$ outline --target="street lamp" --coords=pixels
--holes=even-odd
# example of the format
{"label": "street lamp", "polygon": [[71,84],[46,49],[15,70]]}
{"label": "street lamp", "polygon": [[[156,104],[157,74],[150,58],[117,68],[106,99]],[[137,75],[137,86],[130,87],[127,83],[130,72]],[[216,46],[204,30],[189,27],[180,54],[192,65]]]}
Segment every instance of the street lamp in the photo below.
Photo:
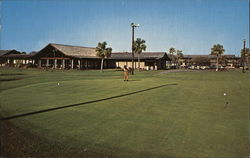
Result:
{"label": "street lamp", "polygon": [[131,23],[132,31],[132,75],[134,75],[134,29],[135,27],[139,27],[139,24],[137,24]]}

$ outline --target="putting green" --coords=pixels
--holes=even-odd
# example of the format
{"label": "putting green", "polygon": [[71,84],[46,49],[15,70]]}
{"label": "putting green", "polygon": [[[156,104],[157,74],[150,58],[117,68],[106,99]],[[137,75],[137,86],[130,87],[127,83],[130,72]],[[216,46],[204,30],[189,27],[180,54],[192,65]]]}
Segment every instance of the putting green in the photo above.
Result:
{"label": "putting green", "polygon": [[54,144],[61,144],[65,145],[64,151],[57,151],[62,152],[78,149],[75,154],[81,155],[81,152],[94,151],[108,156],[121,157],[188,157],[192,158],[199,157],[205,157],[212,158],[216,157],[227,158],[244,157],[248,155],[249,96],[249,75],[237,71],[229,72],[178,72],[174,73],[144,72],[138,73],[132,77],[130,82],[123,82],[121,72],[110,70],[103,73],[96,71],[42,72],[33,70],[24,72],[27,78],[17,81],[7,81],[14,83],[15,87],[5,84],[7,88],[1,91],[1,114],[7,116],[39,110],[84,102],[133,92],[166,84],[176,84],[141,92],[135,94],[98,102],[17,118],[10,121],[18,126],[22,127]]}

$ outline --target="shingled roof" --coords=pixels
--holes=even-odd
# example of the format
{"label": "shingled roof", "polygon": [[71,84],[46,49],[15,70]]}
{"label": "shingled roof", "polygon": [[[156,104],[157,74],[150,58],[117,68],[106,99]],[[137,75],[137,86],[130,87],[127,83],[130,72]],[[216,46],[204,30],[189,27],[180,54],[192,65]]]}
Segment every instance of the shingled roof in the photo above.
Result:
{"label": "shingled roof", "polygon": [[9,54],[19,54],[21,53],[15,50],[0,50],[0,57],[2,57]]}
{"label": "shingled roof", "polygon": [[[165,52],[144,52],[140,54],[140,59],[159,59],[163,58],[168,60],[169,58]],[[116,59],[127,60],[131,60],[132,58],[132,53],[124,52],[123,53],[119,52],[116,52],[112,53],[110,58],[108,59]],[[134,56],[136,58],[138,58],[138,54],[135,53]]]}
{"label": "shingled roof", "polygon": [[76,46],[60,44],[51,43],[49,44],[44,48],[38,52],[38,54],[43,51],[46,47],[50,47],[50,46],[56,49],[67,56],[75,57],[79,58],[83,58],[84,56],[84,58],[88,57],[91,58],[96,57],[96,53],[95,48],[90,47],[86,47]]}
{"label": "shingled roof", "polygon": [[[55,49],[67,56],[79,58],[98,58],[96,55],[96,49],[92,47],[88,47],[76,46],[60,44],[50,43],[38,52],[36,55],[42,54],[44,52],[49,49]],[[143,60],[144,59],[159,59],[163,58],[169,60],[169,58],[165,52],[144,52],[140,54],[140,58]],[[132,58],[132,53],[122,52],[116,52],[112,53],[110,58],[108,59],[126,60],[126,59],[131,60]],[[135,52],[135,58],[137,58],[137,54]]]}
{"label": "shingled roof", "polygon": [[6,58],[22,59],[26,59],[31,58],[35,55],[31,54],[7,54],[1,57]]}

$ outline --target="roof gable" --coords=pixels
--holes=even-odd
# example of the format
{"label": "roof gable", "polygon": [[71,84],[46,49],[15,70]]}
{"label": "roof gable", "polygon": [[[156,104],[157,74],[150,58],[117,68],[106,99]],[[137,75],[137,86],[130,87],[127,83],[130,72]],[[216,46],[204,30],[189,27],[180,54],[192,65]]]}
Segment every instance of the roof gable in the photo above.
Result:
{"label": "roof gable", "polygon": [[42,49],[36,54],[37,56],[41,55],[46,52],[50,50],[54,49],[62,53],[67,56],[79,58],[85,58],[83,57],[90,58],[96,57],[96,53],[95,48],[88,47],[74,46],[70,45],[66,45],[60,44],[50,43]]}
{"label": "roof gable", "polygon": [[0,50],[0,57],[5,56],[3,55],[14,54],[21,54],[21,53],[15,50]]}
{"label": "roof gable", "polygon": [[68,56],[79,57],[96,57],[96,53],[95,48],[87,47],[76,46],[68,45],[56,44],[52,44],[50,45],[57,49],[63,53]]}

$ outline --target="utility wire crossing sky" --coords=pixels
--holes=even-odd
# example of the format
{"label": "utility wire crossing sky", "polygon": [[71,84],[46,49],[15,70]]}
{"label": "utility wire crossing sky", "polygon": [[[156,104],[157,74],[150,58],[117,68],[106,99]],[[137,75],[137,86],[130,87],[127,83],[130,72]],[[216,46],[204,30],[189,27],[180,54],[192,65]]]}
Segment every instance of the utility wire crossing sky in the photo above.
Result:
{"label": "utility wire crossing sky", "polygon": [[184,54],[209,54],[213,45],[218,43],[223,45],[226,54],[234,54],[238,56],[243,46],[243,39],[247,39],[247,47],[249,47],[249,0],[71,0],[3,0],[0,3],[1,42],[0,43],[1,49],[14,49],[27,52],[38,51],[49,43],[53,43],[92,47],[96,47],[98,42],[107,41],[108,47],[112,47],[114,52],[131,51],[131,23],[140,24],[140,27],[135,29],[135,38],[141,38],[146,41],[147,51],[155,52],[157,51],[164,52],[168,52],[171,47],[182,50]]}

